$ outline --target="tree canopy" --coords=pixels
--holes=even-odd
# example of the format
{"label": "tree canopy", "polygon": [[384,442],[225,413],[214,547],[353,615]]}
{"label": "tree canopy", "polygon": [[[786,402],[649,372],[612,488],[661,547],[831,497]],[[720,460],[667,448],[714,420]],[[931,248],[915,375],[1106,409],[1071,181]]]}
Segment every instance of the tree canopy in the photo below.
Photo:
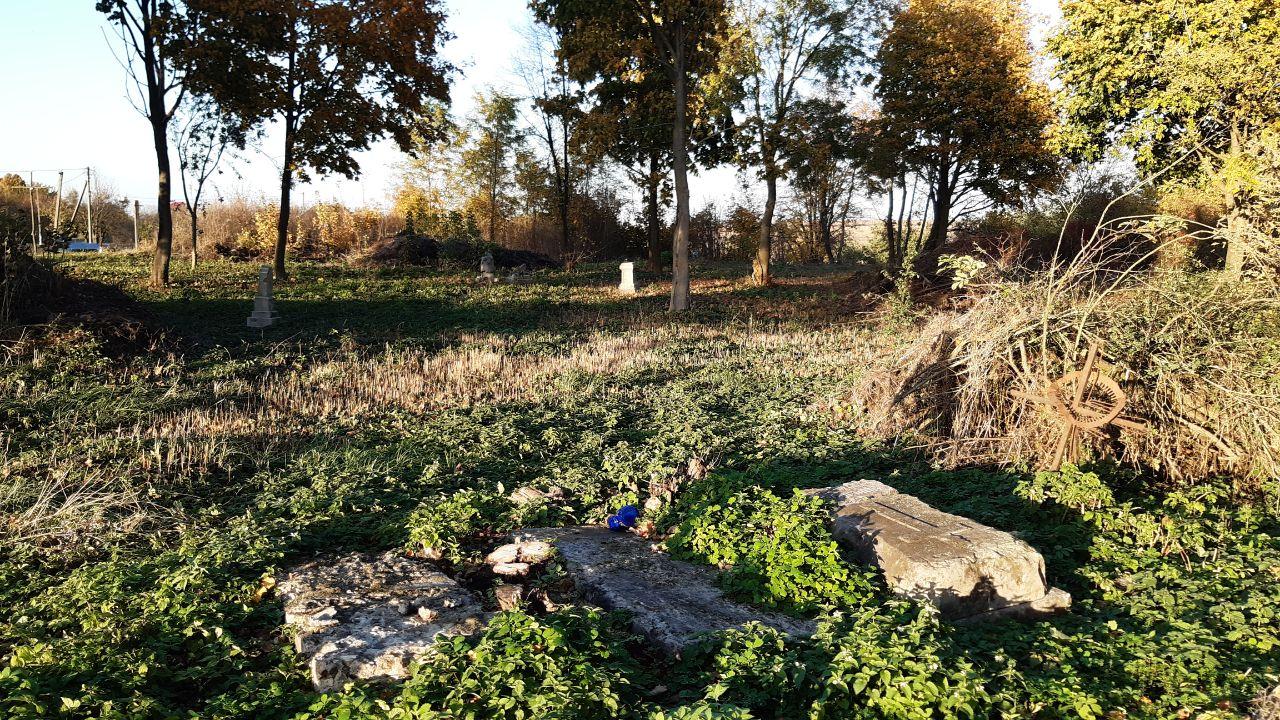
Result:
{"label": "tree canopy", "polygon": [[[1161,172],[1166,178],[1205,184],[1220,192],[1228,209],[1228,225],[1240,218],[1250,200],[1256,171],[1249,159],[1263,150],[1257,145],[1267,130],[1280,127],[1280,5],[1271,0],[1070,0],[1063,5],[1063,28],[1051,39],[1050,50],[1057,57],[1056,74],[1064,89],[1058,98],[1063,124],[1060,141],[1064,150],[1078,158],[1096,161],[1115,142],[1132,149],[1139,167],[1148,174]],[[1240,231],[1229,229],[1227,267],[1239,272],[1244,249],[1231,241]]]}
{"label": "tree canopy", "polygon": [[887,178],[918,172],[929,188],[932,224],[921,254],[924,269],[945,244],[951,223],[961,216],[996,205],[1016,204],[1034,193],[1052,188],[1059,175],[1059,163],[1048,142],[1053,117],[1049,89],[1034,76],[1027,18],[1018,0],[911,0],[895,16],[878,55],[879,81],[875,92],[880,104],[880,140],[891,149],[879,156],[890,164],[878,171]]}
{"label": "tree canopy", "polygon": [[251,125],[278,119],[284,134],[280,211],[275,258],[276,276],[285,277],[285,251],[289,222],[290,191],[296,179],[307,180],[311,174],[338,174],[352,179],[361,171],[353,153],[368,148],[377,138],[390,137],[403,149],[412,150],[414,133],[432,132],[420,124],[432,114],[419,112],[429,101],[448,103],[451,66],[439,57],[440,46],[449,37],[444,28],[445,15],[438,0],[302,0],[283,3],[267,0],[190,0],[191,9],[206,18],[198,46],[191,55],[194,88],[216,99],[224,111]]}
{"label": "tree canopy", "polygon": [[639,81],[655,70],[667,75],[673,100],[672,116],[669,120],[673,174],[676,198],[676,221],[673,239],[673,281],[670,309],[679,312],[689,308],[689,192],[687,174],[690,163],[689,130],[691,121],[711,106],[726,106],[726,91],[732,84],[724,82],[722,49],[728,38],[727,4],[722,0],[534,0],[531,4],[540,20],[561,34],[560,51],[574,77],[582,82],[596,81],[617,82]]}

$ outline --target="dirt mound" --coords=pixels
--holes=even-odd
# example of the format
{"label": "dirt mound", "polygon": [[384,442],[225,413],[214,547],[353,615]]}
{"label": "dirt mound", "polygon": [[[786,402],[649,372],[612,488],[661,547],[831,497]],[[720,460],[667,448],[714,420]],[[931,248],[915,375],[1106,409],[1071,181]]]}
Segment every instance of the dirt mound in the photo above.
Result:
{"label": "dirt mound", "polygon": [[433,265],[439,260],[439,250],[435,239],[406,230],[392,236],[384,238],[354,258],[356,264],[365,266],[388,265],[392,266],[407,265]]}
{"label": "dirt mound", "polygon": [[548,269],[555,269],[561,267],[560,262],[546,255],[532,251],[501,248],[496,248],[492,250],[496,266],[502,269],[513,269],[522,265],[529,270]]}
{"label": "dirt mound", "polygon": [[118,286],[63,273],[48,263],[26,259],[19,291],[14,296],[13,313],[7,328],[0,327],[0,341],[41,344],[55,341],[72,325],[97,337],[105,357],[115,358],[160,351],[176,351],[179,343],[171,333],[160,327],[154,316]]}

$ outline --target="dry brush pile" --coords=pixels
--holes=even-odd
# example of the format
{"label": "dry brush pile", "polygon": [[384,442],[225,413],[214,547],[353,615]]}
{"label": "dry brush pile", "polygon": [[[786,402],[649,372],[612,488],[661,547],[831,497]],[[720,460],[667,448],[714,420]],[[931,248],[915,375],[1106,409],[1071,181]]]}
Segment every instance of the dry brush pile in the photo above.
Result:
{"label": "dry brush pile", "polygon": [[1115,270],[1103,263],[1108,243],[1096,242],[1073,261],[1022,280],[999,282],[972,290],[965,309],[934,314],[918,331],[883,353],[852,397],[859,424],[870,436],[910,440],[928,446],[949,466],[973,463],[1043,463],[1052,456],[1061,431],[1059,420],[1042,401],[1050,382],[1082,366],[1091,343],[1101,347],[1101,370],[1118,382],[1128,401],[1122,416],[1146,427],[1115,427],[1085,436],[1084,447],[1095,456],[1109,455],[1136,466],[1153,469],[1177,482],[1191,482],[1217,474],[1252,480],[1280,476],[1280,294],[1271,282],[1207,272]]}

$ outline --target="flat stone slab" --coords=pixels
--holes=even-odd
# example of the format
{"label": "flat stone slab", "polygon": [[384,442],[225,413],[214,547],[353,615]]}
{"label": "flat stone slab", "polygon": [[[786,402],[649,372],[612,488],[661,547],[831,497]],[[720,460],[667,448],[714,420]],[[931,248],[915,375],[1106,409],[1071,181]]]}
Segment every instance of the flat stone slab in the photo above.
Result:
{"label": "flat stone slab", "polygon": [[579,593],[584,599],[607,609],[627,611],[632,614],[632,629],[668,654],[676,654],[703,634],[738,627],[754,620],[794,636],[810,636],[815,630],[814,623],[766,611],[730,600],[716,585],[718,574],[714,569],[673,559],[665,553],[653,550],[648,540],[629,533],[615,533],[599,527],[527,529],[516,534],[516,541],[541,540],[556,546]]}
{"label": "flat stone slab", "polygon": [[880,567],[890,588],[902,595],[933,603],[948,619],[987,615],[1038,616],[1063,610],[1070,605],[1070,595],[1047,585],[1043,557],[1032,547],[1012,535],[962,517],[937,510],[918,499],[875,481],[861,480],[834,487],[804,491],[833,505],[831,532],[839,542],[855,551],[861,560]]}
{"label": "flat stone slab", "polygon": [[487,619],[479,598],[427,562],[407,558],[394,551],[378,555],[352,554],[318,559],[292,569],[277,588],[284,601],[285,621],[297,629],[295,648],[308,660],[316,690],[339,689],[352,680],[394,680],[406,678],[412,660],[428,652],[438,638],[475,632]]}

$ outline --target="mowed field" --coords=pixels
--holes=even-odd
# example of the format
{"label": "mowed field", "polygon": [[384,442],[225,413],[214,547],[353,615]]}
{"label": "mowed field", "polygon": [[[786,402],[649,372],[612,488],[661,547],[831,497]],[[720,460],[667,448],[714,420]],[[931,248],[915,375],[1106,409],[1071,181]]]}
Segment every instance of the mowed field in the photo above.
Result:
{"label": "mowed field", "polygon": [[[867,369],[912,339],[917,321],[871,308],[831,268],[782,268],[777,288],[751,288],[746,265],[694,265],[694,311],[677,317],[666,313],[666,283],[643,274],[639,297],[618,296],[616,264],[537,274],[518,284],[481,285],[472,270],[378,269],[298,262],[275,292],[281,323],[264,331],[246,329],[258,266],[210,261],[193,274],[177,263],[171,290],[145,290],[148,257],[115,254],[65,260],[61,269],[82,283],[86,309],[8,343],[0,370],[0,718],[530,718],[795,718],[1226,718],[1247,716],[1252,700],[1280,682],[1280,510],[1264,496],[1242,497],[1225,481],[1173,492],[1141,473],[1103,464],[1051,474],[1015,468],[938,468],[911,437],[875,442],[860,436],[851,417]],[[674,501],[646,514],[677,557],[721,567],[726,590],[749,603],[821,620],[818,635],[798,641],[759,627],[717,636],[678,659],[663,657],[630,634],[626,618],[579,606],[502,612],[478,635],[443,644],[405,683],[317,695],[289,640],[275,583],[287,567],[322,553],[437,547],[449,572],[463,577],[507,532],[522,527],[602,522],[622,504],[645,502],[653,485],[681,483]],[[862,478],[880,480],[938,507],[1014,533],[1044,554],[1051,583],[1074,595],[1071,613],[1041,622],[948,623],[923,606],[891,597],[874,571],[840,554],[824,525],[824,510],[793,491]],[[519,487],[563,490],[558,500],[517,507],[507,495]]]}

